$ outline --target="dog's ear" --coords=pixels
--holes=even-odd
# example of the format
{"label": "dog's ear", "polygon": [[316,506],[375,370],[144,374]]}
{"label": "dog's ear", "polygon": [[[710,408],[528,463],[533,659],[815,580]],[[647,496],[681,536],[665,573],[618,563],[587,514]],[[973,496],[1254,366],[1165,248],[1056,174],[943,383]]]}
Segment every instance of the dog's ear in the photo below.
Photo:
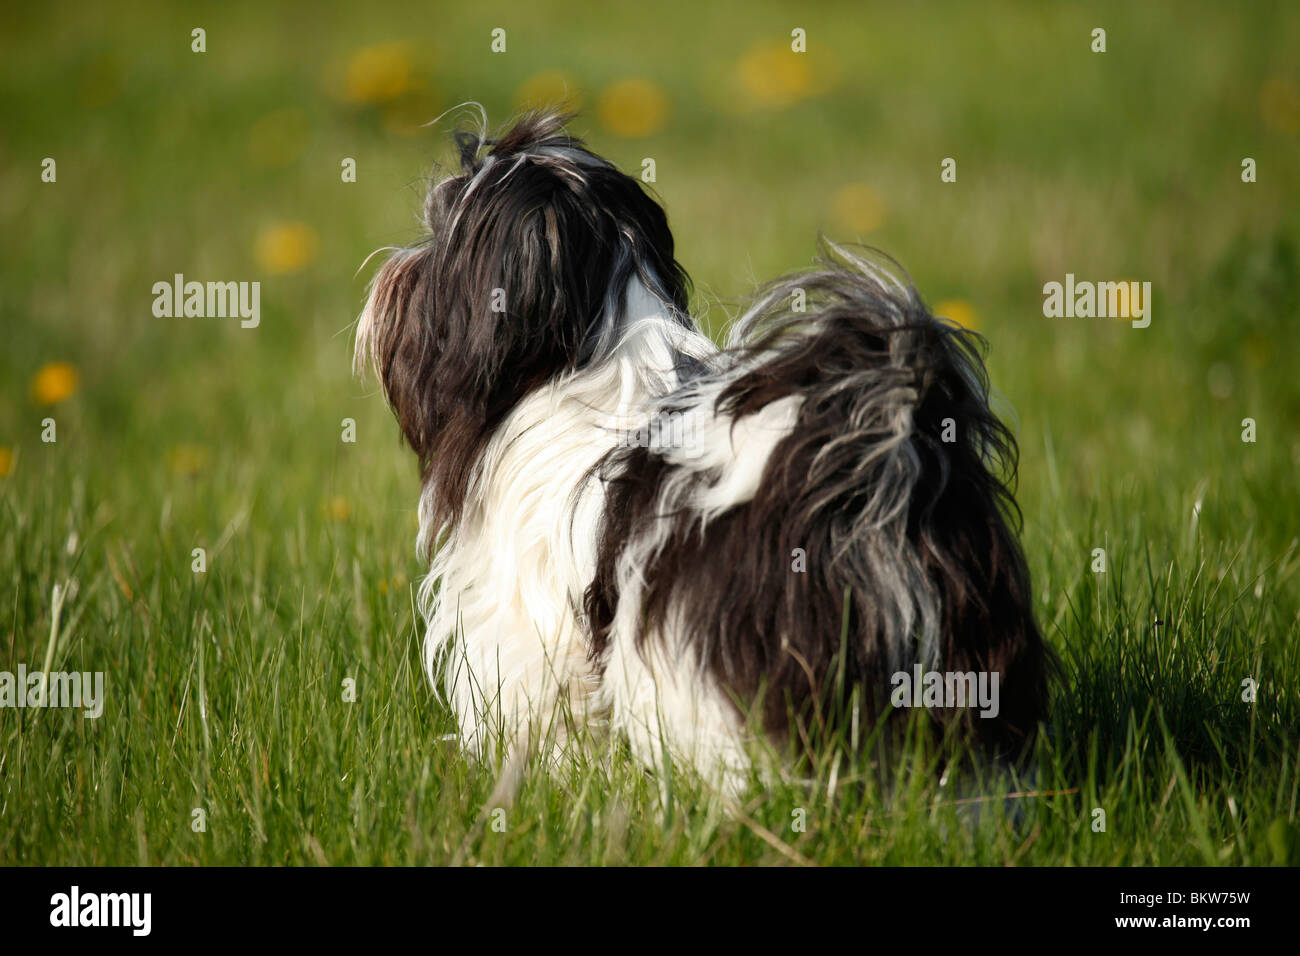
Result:
{"label": "dog's ear", "polygon": [[625,295],[634,278],[664,305],[664,312],[686,323],[687,278],[673,256],[673,242],[664,211],[632,180],[563,131],[566,115],[531,112],[496,139],[465,131],[456,136],[461,173],[441,180],[436,172],[425,210],[430,236],[422,246],[396,252],[376,277],[358,332],[358,363],[373,362],[406,438],[419,457],[437,528],[458,521],[478,458],[494,430],[527,393],[612,351],[618,340]]}
{"label": "dog's ear", "polygon": [[463,174],[434,188],[426,215],[439,247],[437,278],[440,305],[447,309],[448,347],[461,348],[479,364],[480,379],[499,381],[506,372],[512,394],[487,396],[489,418],[499,404],[561,372],[571,370],[611,347],[626,287],[636,276],[672,310],[686,311],[685,276],[673,258],[673,240],[663,211],[634,180],[585,149],[581,141],[563,132],[565,116],[548,113],[526,114],[497,140],[483,140],[463,132],[458,138]]}
{"label": "dog's ear", "polygon": [[433,248],[426,245],[415,248],[394,250],[371,283],[366,305],[358,324],[353,362],[354,372],[363,378],[368,370],[374,370],[406,440],[422,461],[430,449],[434,426],[427,403],[420,401],[421,392],[430,384],[423,380],[434,350],[432,317],[427,314],[427,306],[432,297]]}

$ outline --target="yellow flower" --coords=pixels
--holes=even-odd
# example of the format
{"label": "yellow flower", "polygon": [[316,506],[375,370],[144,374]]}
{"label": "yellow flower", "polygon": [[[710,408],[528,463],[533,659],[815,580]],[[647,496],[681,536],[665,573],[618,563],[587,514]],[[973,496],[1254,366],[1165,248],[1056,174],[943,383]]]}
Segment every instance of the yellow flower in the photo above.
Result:
{"label": "yellow flower", "polygon": [[882,227],[886,219],[886,207],[883,199],[877,191],[868,185],[859,183],[851,183],[840,188],[833,197],[831,203],[831,216],[836,225],[852,233],[860,235],[872,232]]}
{"label": "yellow flower", "polygon": [[344,497],[339,495],[335,495],[328,500],[326,508],[327,514],[330,520],[337,522],[344,522],[350,519],[351,513],[351,507],[349,501]]}
{"label": "yellow flower", "polygon": [[794,52],[788,43],[761,43],[753,47],[736,62],[736,71],[740,88],[754,105],[779,108],[788,106],[810,96],[814,90],[814,82],[807,54]]}
{"label": "yellow flower", "polygon": [[1274,77],[1265,82],[1260,91],[1260,110],[1265,123],[1271,128],[1284,133],[1300,133],[1300,91],[1294,83],[1279,77]]}
{"label": "yellow flower", "polygon": [[309,123],[305,112],[297,107],[270,112],[255,122],[249,133],[248,148],[250,157],[256,165],[271,168],[286,166],[296,161],[304,150],[310,131]]}
{"label": "yellow flower", "polygon": [[539,108],[557,107],[567,110],[577,110],[582,104],[581,90],[577,79],[569,72],[558,69],[551,69],[534,74],[522,82],[514,94],[513,104],[516,110]]}
{"label": "yellow flower", "polygon": [[74,395],[78,389],[79,377],[76,367],[66,362],[55,362],[44,365],[33,378],[31,385],[32,396],[36,403],[42,405],[53,405],[63,401]]}
{"label": "yellow flower", "polygon": [[601,92],[597,106],[597,112],[602,123],[611,133],[628,138],[639,138],[648,136],[662,129],[668,119],[669,103],[666,95],[653,81],[637,78],[630,78],[613,83]]}
{"label": "yellow flower", "polygon": [[9,476],[13,471],[15,461],[15,457],[12,449],[4,446],[0,446],[0,478]]}
{"label": "yellow flower", "polygon": [[412,58],[409,44],[402,42],[394,42],[363,47],[354,54],[346,69],[343,95],[347,102],[366,104],[382,103],[394,99],[412,88],[413,84]]}
{"label": "yellow flower", "polygon": [[791,47],[790,38],[776,40],[763,40],[752,45],[738,58],[702,75],[704,95],[723,113],[740,114],[761,110],[783,109],[825,93],[837,84],[841,71],[838,61],[831,50],[819,44],[815,53],[796,52]]}
{"label": "yellow flower", "polygon": [[198,475],[206,466],[210,456],[207,448],[199,445],[184,444],[171,447],[167,453],[167,465],[170,472],[175,476],[192,478]]}
{"label": "yellow flower", "polygon": [[311,226],[301,223],[283,223],[265,229],[258,235],[255,246],[255,257],[261,267],[271,274],[284,274],[300,270],[315,257],[318,245],[318,235]]}
{"label": "yellow flower", "polygon": [[979,318],[972,304],[965,300],[955,299],[942,301],[935,306],[934,312],[936,316],[948,319],[969,330],[978,330],[980,326]]}

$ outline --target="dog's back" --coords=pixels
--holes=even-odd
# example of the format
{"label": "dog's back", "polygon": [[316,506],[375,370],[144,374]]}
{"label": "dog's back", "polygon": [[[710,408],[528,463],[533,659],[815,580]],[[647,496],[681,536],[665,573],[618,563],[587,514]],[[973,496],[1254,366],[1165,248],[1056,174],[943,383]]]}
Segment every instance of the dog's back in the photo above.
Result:
{"label": "dog's back", "polygon": [[[935,709],[940,725],[960,721],[991,751],[1014,755],[1029,742],[1046,706],[1045,652],[1033,618],[1027,566],[1009,523],[1015,506],[1007,483],[1015,469],[1015,441],[989,408],[988,381],[973,334],[931,316],[888,264],[831,246],[823,269],[778,281],[738,324],[717,371],[664,398],[663,413],[684,416],[683,443],[616,450],[603,462],[608,494],[597,573],[584,602],[593,646],[615,722],[633,737],[654,738],[654,719],[681,745],[738,762],[742,716],[784,739],[797,719],[811,725],[835,719],[836,690],[858,688],[867,715],[888,712],[895,674],[962,674],[996,687],[997,705],[981,709],[974,698]],[[698,737],[724,733],[733,739],[726,748]],[[724,723],[701,712],[722,711]]]}
{"label": "dog's back", "polygon": [[939,722],[963,721],[993,751],[1012,752],[1028,742],[1045,706],[1045,651],[1032,616],[1028,573],[1009,522],[1015,442],[989,409],[987,378],[972,336],[929,315],[909,286],[876,259],[832,247],[825,268],[771,285],[720,352],[685,313],[688,287],[663,213],[637,183],[563,133],[561,117],[532,114],[497,139],[461,134],[461,172],[431,184],[427,241],[392,256],[376,278],[357,333],[357,363],[374,365],[422,472],[420,548],[432,564],[419,596],[427,621],[426,668],[447,692],[468,750],[562,739],[558,708],[580,722],[609,720],[645,762],[658,767],[667,753],[735,786],[748,770],[748,722],[779,739],[812,713],[833,717],[840,690],[855,688],[869,715],[885,712],[897,675],[952,672],[988,677],[998,699],[979,717],[940,698]]}

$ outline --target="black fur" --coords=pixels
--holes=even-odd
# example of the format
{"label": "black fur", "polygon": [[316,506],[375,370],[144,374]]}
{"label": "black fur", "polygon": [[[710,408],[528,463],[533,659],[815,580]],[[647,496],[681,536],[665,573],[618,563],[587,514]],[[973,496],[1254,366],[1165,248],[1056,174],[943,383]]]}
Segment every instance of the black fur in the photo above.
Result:
{"label": "black fur", "polygon": [[[743,705],[762,698],[762,720],[770,734],[786,737],[792,721],[828,704],[842,655],[845,684],[860,689],[868,714],[887,710],[891,674],[918,660],[919,627],[898,634],[899,602],[915,601],[915,620],[923,619],[920,603],[934,601],[940,638],[936,671],[999,671],[1001,712],[995,720],[975,717],[969,708],[935,714],[942,724],[960,721],[994,752],[1009,755],[1023,751],[1046,714],[1048,657],[1034,619],[1028,568],[1012,528],[1019,518],[1011,490],[1017,459],[1015,439],[989,408],[988,382],[975,335],[931,316],[908,286],[891,289],[850,262],[834,262],[824,271],[780,281],[768,291],[732,361],[743,371],[721,392],[717,410],[738,419],[792,393],[805,396],[795,429],[771,454],[756,497],[701,527],[699,513],[663,499],[665,484],[676,466],[652,448],[619,449],[607,457],[601,470],[609,488],[597,573],[584,601],[596,661],[602,658],[618,601],[617,564],[631,541],[669,526],[668,540],[644,572],[643,636],[678,607],[702,665]],[[798,288],[808,294],[809,312],[800,315],[785,306]],[[792,571],[794,548],[806,550],[806,574]],[[953,420],[957,441],[942,441],[946,418]],[[899,571],[905,594],[883,580]],[[847,646],[841,648],[847,595]]]}
{"label": "black fur", "polygon": [[[802,397],[796,425],[770,455],[756,495],[702,524],[690,495],[719,477],[706,471],[688,473],[655,447],[620,448],[607,454],[592,477],[607,485],[597,569],[583,602],[592,660],[601,667],[620,600],[618,571],[632,544],[649,536],[664,539],[639,575],[647,582],[639,610],[642,642],[678,611],[699,664],[744,708],[759,700],[765,729],[779,738],[812,712],[824,717],[834,682],[857,689],[869,714],[887,710],[891,674],[918,662],[937,670],[999,672],[1002,710],[995,721],[973,717],[971,709],[937,714],[941,725],[967,724],[967,732],[999,754],[1022,752],[1046,713],[1050,658],[1034,620],[1028,569],[1015,534],[1019,518],[1012,494],[1017,454],[1014,438],[992,412],[978,337],[930,315],[914,291],[889,267],[833,248],[824,269],[777,282],[762,294],[733,349],[691,366],[692,386],[663,399],[664,409],[689,409],[702,385],[721,385],[714,412],[738,420],[790,396]],[[563,132],[564,115],[528,114],[500,138],[459,134],[460,173],[433,183],[425,212],[429,238],[392,256],[377,276],[358,338],[358,356],[372,358],[406,440],[417,454],[433,514],[422,516],[422,527],[455,528],[486,444],[508,413],[532,390],[611,354],[627,284],[635,277],[686,327],[688,290],[663,210],[632,180]],[[796,547],[806,553],[806,573],[791,570]],[[807,296],[807,312],[792,310],[799,290]],[[504,312],[493,312],[494,290],[499,290]],[[957,440],[943,440],[948,419]]]}
{"label": "black fur", "polygon": [[[423,480],[437,487],[435,527],[451,526],[459,519],[473,470],[492,431],[526,394],[561,373],[584,366],[613,344],[614,322],[628,282],[635,276],[688,322],[688,276],[674,258],[674,243],[664,212],[633,180],[563,131],[566,115],[537,112],[525,115],[497,140],[459,132],[460,174],[443,179],[435,172],[424,214],[431,235],[423,244],[392,256],[375,279],[373,359],[404,436],[419,458]],[[499,290],[504,312],[493,312],[493,290]]]}

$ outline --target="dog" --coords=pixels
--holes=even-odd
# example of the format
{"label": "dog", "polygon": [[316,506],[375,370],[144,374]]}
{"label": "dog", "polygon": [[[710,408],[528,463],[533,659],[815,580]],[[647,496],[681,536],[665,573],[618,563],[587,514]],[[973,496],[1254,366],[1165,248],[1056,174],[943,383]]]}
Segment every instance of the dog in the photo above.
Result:
{"label": "dog", "polygon": [[1000,700],[990,720],[959,706],[939,706],[933,716],[1002,755],[1026,750],[1046,712],[1048,655],[1033,615],[1029,572],[1016,536],[1015,439],[992,411],[979,337],[929,313],[899,267],[877,252],[824,243],[820,267],[770,283],[733,325],[724,348],[707,338],[689,312],[689,278],[677,261],[665,211],[633,180],[564,131],[571,115],[534,110],[491,139],[485,128],[455,133],[460,169],[433,176],[424,212],[425,239],[392,252],[372,281],[356,333],[354,365],[360,375],[372,368],[421,471],[418,551],[431,564],[417,596],[426,623],[423,666],[454,712],[463,749],[482,760],[537,747],[558,760],[580,726],[609,728],[649,770],[674,762],[731,791],[743,787],[754,766],[754,742],[791,742],[799,726],[834,715],[851,693],[861,713],[887,720],[899,674],[991,673]]}

